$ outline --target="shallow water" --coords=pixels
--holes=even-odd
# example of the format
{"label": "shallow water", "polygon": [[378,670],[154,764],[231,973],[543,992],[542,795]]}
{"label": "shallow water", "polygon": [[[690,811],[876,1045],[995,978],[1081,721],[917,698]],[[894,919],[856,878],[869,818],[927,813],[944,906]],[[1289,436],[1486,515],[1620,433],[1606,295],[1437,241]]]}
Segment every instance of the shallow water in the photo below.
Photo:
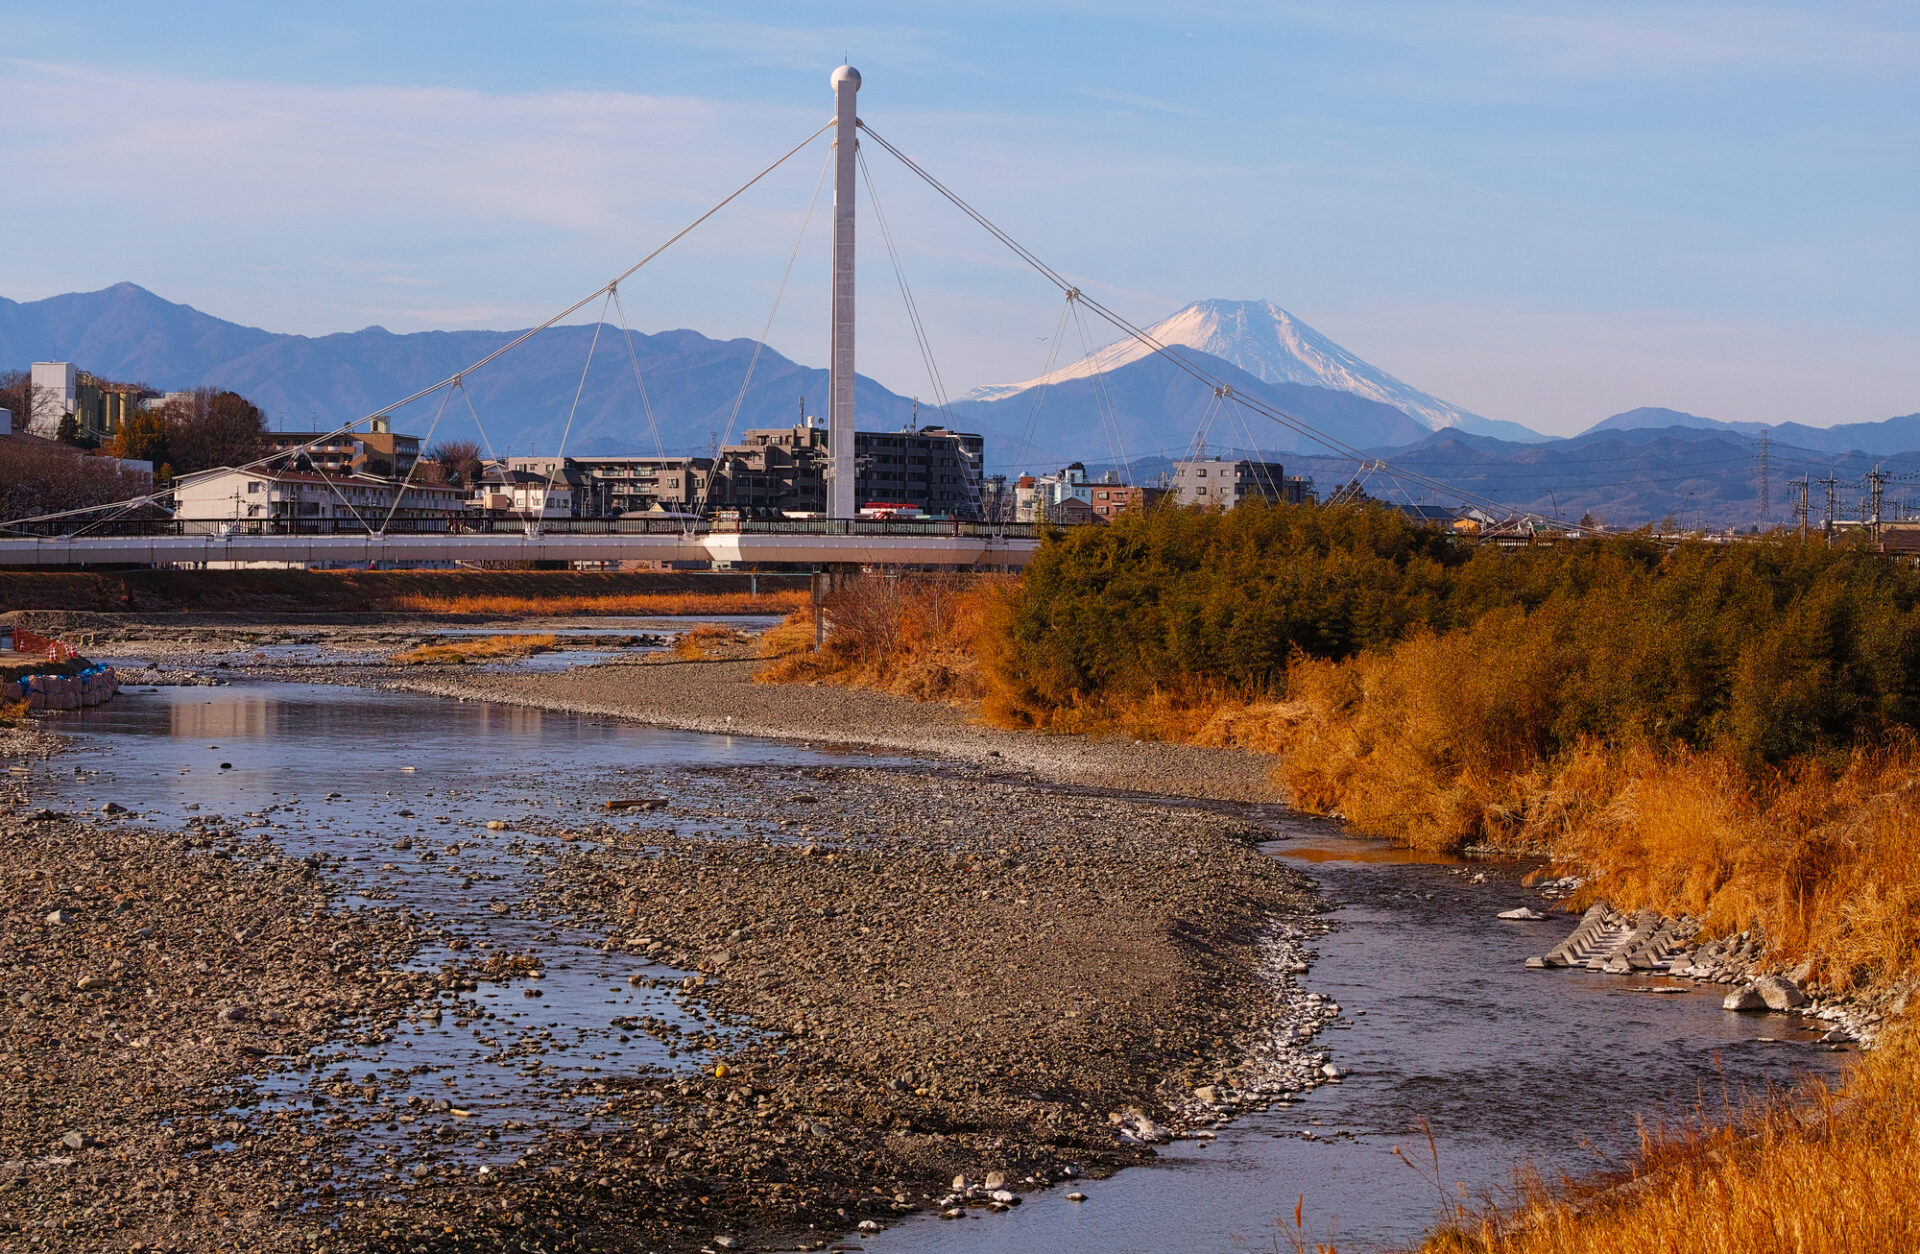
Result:
{"label": "shallow water", "polygon": [[[1294,1248],[1294,1209],[1300,1204],[1307,1241],[1336,1239],[1343,1252],[1415,1244],[1443,1206],[1509,1184],[1514,1167],[1529,1162],[1552,1177],[1622,1163],[1638,1143],[1638,1119],[1683,1119],[1835,1067],[1838,1057],[1811,1044],[1818,1031],[1797,1018],[1727,1014],[1718,1007],[1723,993],[1678,981],[1523,968],[1526,957],[1546,952],[1572,929],[1567,915],[1534,924],[1499,921],[1498,911],[1539,902],[1510,869],[1476,885],[1458,859],[1396,856],[1375,842],[1345,839],[1332,824],[1294,816],[1279,825],[1289,838],[1266,847],[1314,876],[1337,909],[1303,986],[1334,998],[1353,1025],[1318,1037],[1348,1077],[1313,1091],[1290,1107],[1244,1117],[1208,1141],[1184,1141],[1163,1149],[1161,1163],[1078,1186],[1089,1200],[1076,1205],[1054,1188],[1007,1214],[947,1222],[920,1216],[869,1243],[876,1250],[1018,1254]],[[1684,985],[1686,992],[1665,995],[1635,990]]]}
{"label": "shallow water", "polygon": [[[475,992],[442,995],[439,1021],[416,1015],[384,1040],[329,1045],[303,1067],[263,1076],[266,1108],[377,1117],[366,1133],[368,1155],[440,1125],[460,1129],[460,1141],[434,1156],[486,1162],[517,1154],[544,1120],[577,1124],[594,1113],[593,1081],[634,1065],[685,1067],[699,1061],[674,1034],[658,1039],[612,1022],[620,1016],[650,1016],[688,1032],[730,1033],[688,1007],[672,983],[686,975],[522,914],[516,904],[563,843],[538,831],[674,824],[722,831],[728,824],[675,811],[608,813],[605,800],[630,794],[632,773],[646,773],[650,794],[676,768],[890,761],[844,750],[654,729],[589,716],[327,685],[238,682],[226,687],[131,688],[106,706],[59,715],[52,726],[83,738],[82,750],[12,779],[36,803],[89,811],[112,801],[136,812],[117,821],[180,827],[195,819],[237,829],[237,841],[268,835],[293,858],[320,855],[349,907],[405,909],[415,922],[447,933],[422,946],[410,968],[433,971],[456,957],[484,960],[490,953],[540,955],[541,977],[481,983]],[[446,1102],[466,1113],[408,1111],[407,1097]],[[375,1097],[339,1093],[336,1080],[375,1086]],[[655,988],[628,984],[635,974],[662,982]]]}
{"label": "shallow water", "polygon": [[[465,956],[534,951],[544,959],[542,980],[515,979],[442,1000],[441,1020],[402,1022],[387,1040],[328,1045],[305,1068],[266,1077],[267,1106],[368,1118],[363,1141],[372,1167],[497,1161],[519,1154],[540,1123],[574,1127],[597,1116],[596,1081],[637,1065],[689,1066],[698,1056],[610,1021],[645,1014],[694,1032],[728,1030],[693,1015],[671,985],[632,987],[628,975],[681,976],[520,913],[515,904],[562,844],[527,828],[661,825],[730,833],[678,768],[897,761],[789,743],[658,730],[587,716],[325,685],[250,684],[227,687],[129,690],[107,706],[56,716],[53,726],[86,737],[85,751],[13,777],[37,802],[75,810],[113,800],[169,827],[217,814],[243,825],[238,839],[268,834],[291,856],[321,854],[352,905],[392,909],[449,932],[424,948],[414,966],[436,969],[460,940]],[[1246,1116],[1208,1140],[1167,1146],[1159,1163],[1081,1186],[1089,1201],[1068,1203],[1063,1187],[1032,1195],[1013,1212],[948,1222],[920,1215],[864,1242],[872,1249],[980,1254],[1288,1247],[1296,1199],[1311,1239],[1337,1237],[1343,1251],[1414,1242],[1446,1201],[1502,1185],[1522,1162],[1551,1174],[1603,1167],[1632,1152],[1640,1118],[1684,1119],[1837,1063],[1795,1019],[1723,1013],[1717,990],[1638,992],[1670,981],[1522,967],[1569,932],[1572,920],[1511,924],[1493,915],[1538,900],[1512,873],[1439,858],[1401,855],[1312,819],[1267,815],[1282,839],[1267,848],[1315,877],[1336,908],[1304,985],[1338,1001],[1351,1025],[1318,1038],[1349,1076],[1277,1111]],[[603,810],[605,799],[631,794],[636,773],[674,808],[626,817]],[[376,1097],[342,1096],[331,1082],[373,1075]],[[449,1103],[472,1117],[405,1106],[408,1097]]]}

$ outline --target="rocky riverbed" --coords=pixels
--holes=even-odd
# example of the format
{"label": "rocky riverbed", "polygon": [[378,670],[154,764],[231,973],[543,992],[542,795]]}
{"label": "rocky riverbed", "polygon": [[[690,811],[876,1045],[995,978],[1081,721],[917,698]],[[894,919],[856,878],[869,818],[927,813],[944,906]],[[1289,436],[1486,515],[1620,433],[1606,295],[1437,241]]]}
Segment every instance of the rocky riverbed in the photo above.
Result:
{"label": "rocky riverbed", "polygon": [[250,1118],[252,1073],[293,1065],[309,1048],[343,1032],[376,1031],[419,993],[425,977],[396,970],[414,948],[409,927],[376,911],[341,912],[314,867],[282,857],[269,842],[79,819],[8,803],[0,823],[0,1247],[49,1250],[299,1248],[326,1228],[310,1207],[332,1192],[342,1146],[293,1120]]}
{"label": "rocky riverbed", "polygon": [[[691,971],[671,988],[688,1015],[617,1014],[611,1029],[671,1047],[670,1061],[587,1067],[592,1117],[546,1122],[518,1155],[461,1158],[462,1112],[392,1069],[335,1068],[343,1042],[378,1043],[444,1011],[494,1033],[485,1015],[444,991],[537,971],[537,956],[426,972],[406,965],[426,942],[447,943],[449,921],[343,896],[363,888],[344,865],[286,856],[268,820],[199,819],[177,831],[133,824],[131,816],[39,817],[45,793],[0,817],[9,881],[2,1014],[12,1015],[0,1068],[11,1104],[0,1124],[0,1235],[38,1249],[591,1249],[812,1248],[916,1210],[1006,1209],[1043,1184],[1108,1175],[1177,1135],[1202,1134],[1234,1112],[1283,1101],[1331,1078],[1313,1037],[1339,1010],[1297,986],[1321,926],[1310,880],[1258,853],[1262,813],[1062,789],[982,750],[980,766],[639,769],[623,774],[606,821],[513,819],[545,851],[523,894],[475,908],[544,919],[628,957],[636,985]],[[261,1096],[289,1072],[332,1102],[308,1111]],[[393,680],[387,668],[326,668],[333,682]],[[277,663],[220,669],[221,677],[303,672]],[[533,1068],[566,1043],[555,1037],[519,1061]],[[203,673],[182,649],[165,658],[170,672]]]}

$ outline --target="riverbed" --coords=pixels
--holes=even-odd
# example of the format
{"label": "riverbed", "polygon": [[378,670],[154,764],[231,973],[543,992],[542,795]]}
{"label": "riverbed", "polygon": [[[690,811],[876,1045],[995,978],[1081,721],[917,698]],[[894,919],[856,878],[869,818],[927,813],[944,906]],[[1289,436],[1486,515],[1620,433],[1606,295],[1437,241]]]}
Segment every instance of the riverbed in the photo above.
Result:
{"label": "riverbed", "polygon": [[[935,759],[647,727],[607,717],[340,686],[250,682],[241,672],[229,687],[129,690],[109,706],[58,717],[57,728],[79,734],[81,748],[17,778],[34,801],[95,810],[109,801],[163,827],[218,821],[322,864],[355,905],[431,919],[438,939],[415,959],[427,970],[459,954],[535,955],[540,978],[507,978],[417,1009],[382,1042],[329,1045],[300,1068],[262,1075],[262,1109],[352,1110],[370,1171],[425,1164],[496,1166],[519,1162],[559,1128],[572,1135],[614,1118],[602,1082],[636,1069],[681,1075],[721,1055],[756,1025],[724,1022],[678,984],[688,971],[528,902],[564,862],[659,831],[689,841],[838,839],[846,834],[811,811],[833,812],[836,787],[873,790],[940,772]],[[1310,1239],[1336,1237],[1344,1250],[1415,1241],[1441,1208],[1500,1186],[1524,1163],[1551,1174],[1617,1166],[1635,1147],[1640,1120],[1688,1120],[1837,1064],[1801,1020],[1723,1013],[1713,990],[1651,991],[1671,981],[1523,968],[1567,933],[1572,922],[1505,923],[1497,912],[1539,900],[1512,865],[1381,856],[1381,847],[1273,806],[1241,805],[1233,819],[1264,834],[1263,853],[1313,877],[1331,912],[1301,986],[1339,1005],[1339,1018],[1314,1040],[1346,1075],[1280,1106],[1160,1149],[1158,1162],[1077,1186],[1087,1201],[1068,1202],[1066,1186],[1027,1192],[1022,1206],[947,1222],[925,1207],[864,1239],[874,1249],[926,1251],[1160,1250],[1287,1246],[1297,1201]],[[804,786],[803,819],[727,804],[727,790],[764,778],[785,815]],[[1141,795],[1116,801],[1149,828],[1187,812],[1187,804]],[[641,783],[666,806],[634,815],[604,809]],[[372,1098],[338,1097],[340,1073],[381,1077]]]}

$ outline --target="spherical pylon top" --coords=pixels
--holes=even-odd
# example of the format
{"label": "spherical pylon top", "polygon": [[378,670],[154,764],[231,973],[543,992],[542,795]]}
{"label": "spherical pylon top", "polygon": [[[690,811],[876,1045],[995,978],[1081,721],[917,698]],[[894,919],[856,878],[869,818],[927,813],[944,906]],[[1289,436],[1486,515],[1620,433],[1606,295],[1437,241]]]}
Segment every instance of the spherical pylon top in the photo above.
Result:
{"label": "spherical pylon top", "polygon": [[852,89],[857,91],[861,84],[861,76],[858,70],[850,65],[843,65],[833,72],[830,81],[836,91],[843,82],[849,83]]}

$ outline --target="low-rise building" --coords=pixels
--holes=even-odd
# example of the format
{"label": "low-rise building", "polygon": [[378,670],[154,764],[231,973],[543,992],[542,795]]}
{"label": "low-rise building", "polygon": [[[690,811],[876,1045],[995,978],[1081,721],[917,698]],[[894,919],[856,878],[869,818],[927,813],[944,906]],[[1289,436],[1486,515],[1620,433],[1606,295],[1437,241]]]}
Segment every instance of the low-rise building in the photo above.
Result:
{"label": "low-rise building", "polygon": [[368,431],[336,432],[268,432],[265,437],[270,454],[282,456],[291,469],[312,468],[329,474],[352,473],[384,477],[405,477],[411,472],[421,453],[420,437],[393,432],[390,418],[384,415],[370,419]]}
{"label": "low-rise building", "polygon": [[173,481],[175,515],[187,532],[207,533],[238,529],[263,533],[330,533],[338,531],[447,531],[465,522],[468,510],[461,488],[355,474],[333,476],[299,471],[222,468],[182,475]]}
{"label": "low-rise building", "polygon": [[[826,429],[805,422],[792,428],[750,430],[714,457],[531,457],[506,459],[505,468],[545,476],[575,476],[574,517],[597,517],[654,512],[681,513],[736,511],[742,516],[819,515],[827,510],[828,436]],[[981,436],[929,427],[890,432],[856,432],[856,504],[912,505],[928,516],[971,518],[980,516],[983,446]]]}
{"label": "low-rise building", "polygon": [[1312,500],[1312,480],[1307,478],[1287,476],[1281,463],[1248,459],[1200,458],[1175,462],[1172,485],[1175,501],[1181,505],[1195,505],[1210,508],[1231,509],[1250,496],[1260,497],[1271,503],[1305,503]]}
{"label": "low-rise building", "polygon": [[469,502],[469,508],[492,518],[556,520],[587,516],[580,513],[578,488],[585,478],[577,468],[567,466],[545,473],[519,469],[490,468]]}

